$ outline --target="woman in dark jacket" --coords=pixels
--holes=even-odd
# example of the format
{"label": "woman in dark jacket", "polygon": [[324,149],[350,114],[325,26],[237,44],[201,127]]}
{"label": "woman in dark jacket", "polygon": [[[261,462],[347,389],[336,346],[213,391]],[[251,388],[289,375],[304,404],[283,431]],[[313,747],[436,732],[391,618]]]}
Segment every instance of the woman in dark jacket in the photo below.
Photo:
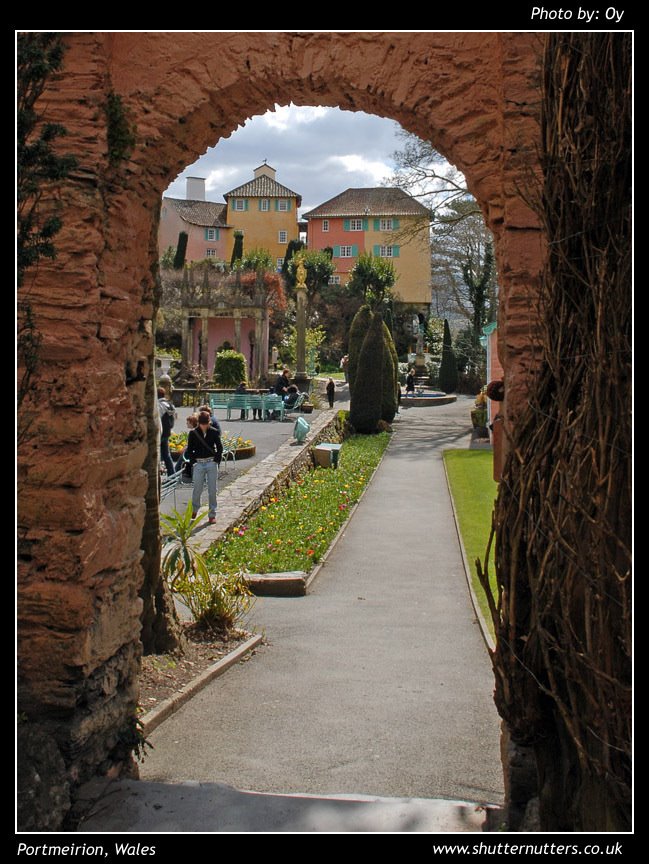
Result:
{"label": "woman in dark jacket", "polygon": [[192,500],[193,518],[198,514],[204,482],[207,482],[209,504],[208,517],[210,525],[216,522],[217,499],[218,467],[221,461],[223,449],[220,433],[210,424],[211,420],[210,414],[205,411],[201,411],[198,416],[198,427],[189,431],[186,455],[192,467],[193,487]]}

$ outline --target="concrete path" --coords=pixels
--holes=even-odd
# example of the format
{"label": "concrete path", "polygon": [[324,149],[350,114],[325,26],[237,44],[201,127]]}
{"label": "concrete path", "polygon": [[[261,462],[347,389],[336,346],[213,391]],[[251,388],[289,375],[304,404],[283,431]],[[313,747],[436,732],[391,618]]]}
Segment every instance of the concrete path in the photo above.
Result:
{"label": "concrete path", "polygon": [[[305,598],[257,598],[251,624],[265,633],[268,644],[201,692],[150,736],[154,748],[141,768],[141,778],[150,781],[219,783],[256,793],[437,798],[500,804],[503,792],[499,752],[499,720],[492,701],[493,675],[469,598],[441,458],[441,448],[468,446],[470,400],[461,398],[455,405],[404,410],[385,458],[347,528]],[[196,830],[220,830],[204,816],[196,817]]]}
{"label": "concrete path", "polygon": [[464,399],[453,405],[405,411],[383,462],[344,535],[305,598],[258,598],[252,618],[253,627],[264,632],[269,643],[251,659],[211,685],[151,736],[155,749],[140,772],[144,779],[217,781],[263,792],[340,793],[457,798],[498,802],[502,791],[498,751],[498,718],[492,702],[493,676],[468,596],[441,457],[441,447],[468,446],[468,403]]}

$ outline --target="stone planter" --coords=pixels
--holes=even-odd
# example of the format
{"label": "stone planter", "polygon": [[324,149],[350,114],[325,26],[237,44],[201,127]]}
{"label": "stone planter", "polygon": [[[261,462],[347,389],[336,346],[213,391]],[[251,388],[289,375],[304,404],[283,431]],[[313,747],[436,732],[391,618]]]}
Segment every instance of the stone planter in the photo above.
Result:
{"label": "stone planter", "polygon": [[256,445],[251,445],[251,446],[239,448],[235,451],[236,460],[249,458],[254,456],[256,452]]}
{"label": "stone planter", "polygon": [[313,405],[309,403],[303,403],[300,409],[302,413],[309,414],[313,412]]}

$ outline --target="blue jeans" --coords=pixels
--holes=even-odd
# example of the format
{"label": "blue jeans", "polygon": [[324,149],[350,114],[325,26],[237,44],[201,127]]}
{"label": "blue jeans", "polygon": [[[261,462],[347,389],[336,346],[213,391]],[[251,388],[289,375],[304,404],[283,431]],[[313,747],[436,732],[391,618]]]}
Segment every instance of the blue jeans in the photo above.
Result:
{"label": "blue jeans", "polygon": [[207,482],[209,505],[209,510],[208,514],[209,518],[215,518],[216,514],[217,504],[218,464],[212,460],[208,462],[196,462],[193,466],[193,470],[192,475],[193,479],[192,508],[194,512],[198,512],[200,505],[202,492],[205,479]]}
{"label": "blue jeans", "polygon": [[170,476],[174,474],[176,469],[170,454],[169,443],[170,435],[162,435],[160,442],[160,456],[162,463],[166,466],[167,474]]}

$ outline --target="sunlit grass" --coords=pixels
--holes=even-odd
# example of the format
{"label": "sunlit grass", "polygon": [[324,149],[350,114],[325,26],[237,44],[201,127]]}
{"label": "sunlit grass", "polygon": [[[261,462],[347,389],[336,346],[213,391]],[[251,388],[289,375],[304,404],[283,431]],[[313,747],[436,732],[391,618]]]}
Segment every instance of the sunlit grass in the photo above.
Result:
{"label": "sunlit grass", "polygon": [[[448,450],[443,453],[461,534],[471,572],[473,588],[478,598],[483,615],[491,630],[491,620],[485,595],[478,579],[474,562],[477,557],[484,562],[485,554],[491,528],[493,509],[498,487],[493,478],[493,455],[492,451],[468,450]],[[493,561],[493,545],[489,561],[489,572],[492,589],[496,589]]]}

